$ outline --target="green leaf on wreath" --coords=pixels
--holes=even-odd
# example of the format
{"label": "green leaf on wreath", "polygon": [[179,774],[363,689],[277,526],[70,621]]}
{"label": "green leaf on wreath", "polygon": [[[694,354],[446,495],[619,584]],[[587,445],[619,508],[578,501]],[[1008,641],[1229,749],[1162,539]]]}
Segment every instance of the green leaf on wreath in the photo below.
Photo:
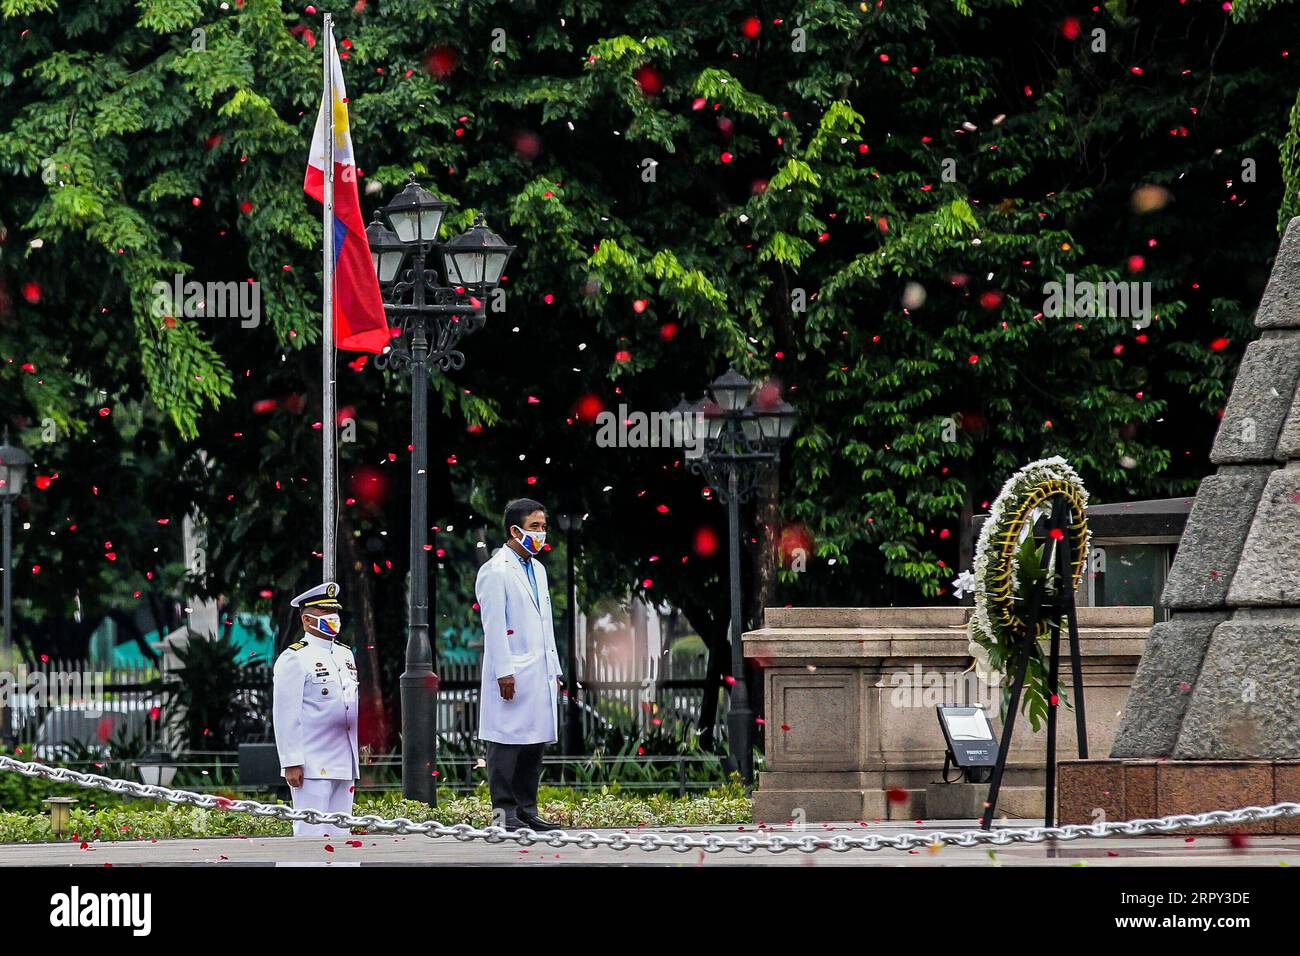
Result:
{"label": "green leaf on wreath", "polygon": [[1043,566],[1043,547],[1037,545],[1032,535],[1026,538],[1020,547],[1018,557],[1018,564],[1021,587],[1021,596],[1026,597],[1031,587],[1045,577],[1046,572]]}

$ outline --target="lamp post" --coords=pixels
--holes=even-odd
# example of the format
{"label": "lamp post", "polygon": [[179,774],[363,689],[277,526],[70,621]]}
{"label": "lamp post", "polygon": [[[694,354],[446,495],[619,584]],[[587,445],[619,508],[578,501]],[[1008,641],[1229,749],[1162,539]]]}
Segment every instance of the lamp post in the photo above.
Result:
{"label": "lamp post", "polygon": [[0,446],[0,496],[3,500],[3,611],[4,615],[3,648],[7,654],[13,647],[12,628],[12,502],[22,492],[27,469],[32,460],[22,448],[10,445],[7,426],[3,433],[3,442]]}
{"label": "lamp post", "polygon": [[[428,571],[428,493],[427,484],[428,376],[433,365],[445,372],[464,367],[464,354],[457,349],[460,338],[479,329],[487,321],[481,297],[497,285],[514,248],[486,228],[481,215],[473,227],[446,243],[438,243],[438,231],[449,205],[419,185],[412,174],[408,184],[367,228],[367,237],[391,326],[400,328],[410,344],[391,346],[374,361],[377,367],[409,374],[412,380],[411,463],[408,624],[405,670],[400,678],[403,782],[403,796],[436,806],[436,768],[437,746],[436,707],[437,682],[429,624]],[[430,255],[436,258],[431,268],[426,263]]]}
{"label": "lamp post", "polygon": [[577,639],[577,600],[575,570],[575,540],[577,533],[581,531],[584,515],[577,513],[564,512],[555,516],[560,530],[565,533],[566,553],[566,609],[565,628],[568,635],[567,646],[567,693],[564,753],[570,757],[578,756],[584,748],[581,721],[581,712],[577,697],[576,643]]}
{"label": "lamp post", "polygon": [[765,470],[778,466],[780,445],[792,433],[798,412],[769,388],[762,388],[754,395],[754,384],[731,368],[710,385],[711,395],[692,406],[678,405],[683,432],[693,429],[698,416],[703,416],[705,427],[697,457],[687,456],[688,466],[694,473],[704,476],[726,504],[728,516],[729,583],[731,668],[734,681],[731,687],[728,720],[729,749],[744,781],[751,782],[753,774],[752,742],[754,715],[750,705],[741,640],[742,616],[740,553],[740,505],[752,497]]}

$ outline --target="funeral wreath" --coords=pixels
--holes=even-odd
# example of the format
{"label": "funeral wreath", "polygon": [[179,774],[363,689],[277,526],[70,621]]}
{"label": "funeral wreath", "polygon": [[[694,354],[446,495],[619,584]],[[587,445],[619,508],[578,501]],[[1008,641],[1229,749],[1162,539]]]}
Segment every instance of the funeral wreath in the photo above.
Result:
{"label": "funeral wreath", "polygon": [[[1088,495],[1079,476],[1060,456],[1028,463],[1006,482],[993,505],[977,541],[973,579],[975,607],[968,625],[969,649],[980,676],[995,684],[1006,685],[1018,670],[1023,653],[1028,655],[1021,707],[1036,731],[1048,712],[1048,664],[1043,642],[1051,631],[1048,616],[1039,616],[1032,641],[1025,641],[1027,597],[1039,586],[1045,599],[1058,594],[1060,587],[1078,588],[1086,563],[1090,537],[1086,519]],[[1049,519],[1057,499],[1065,501],[1067,529],[1054,529],[1039,541],[1034,530]],[[1069,540],[1070,582],[1058,581],[1055,549]],[[970,582],[963,574],[962,585]]]}

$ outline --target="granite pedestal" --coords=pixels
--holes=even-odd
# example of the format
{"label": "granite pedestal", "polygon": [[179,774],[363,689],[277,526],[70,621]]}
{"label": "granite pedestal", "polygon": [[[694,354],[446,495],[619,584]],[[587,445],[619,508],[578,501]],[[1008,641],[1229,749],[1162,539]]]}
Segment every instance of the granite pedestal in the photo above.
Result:
{"label": "granite pedestal", "polygon": [[[933,608],[768,608],[763,628],[743,634],[744,653],[765,669],[765,765],[754,793],[755,822],[783,823],[791,818],[817,821],[933,818],[926,791],[940,780],[946,747],[935,710],[936,704],[984,703],[1000,735],[997,692],[976,680],[967,649],[968,607]],[[1094,753],[1108,754],[1153,613],[1150,607],[1099,607],[1078,609],[1089,738]],[[999,816],[1014,818],[1042,817],[1046,730],[1034,733],[1024,715],[1018,718],[999,804]],[[1063,708],[1058,730],[1058,755],[1077,753],[1073,713]],[[1072,680],[1067,653],[1062,662],[1061,686],[1068,692]]]}

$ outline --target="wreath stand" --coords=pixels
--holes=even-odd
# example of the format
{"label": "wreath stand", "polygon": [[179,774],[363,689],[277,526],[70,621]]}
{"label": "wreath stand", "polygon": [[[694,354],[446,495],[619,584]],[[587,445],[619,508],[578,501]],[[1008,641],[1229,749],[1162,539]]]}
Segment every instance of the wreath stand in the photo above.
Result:
{"label": "wreath stand", "polygon": [[1079,757],[1087,760],[1088,750],[1080,649],[1073,585],[1069,508],[1066,499],[1055,497],[1042,542],[1061,536],[1056,540],[1053,563],[1058,586],[1056,594],[1046,594],[1047,575],[1034,584],[1025,602],[1020,659],[1013,683],[997,758],[981,823],[982,830],[990,830],[998,799],[1030,657],[1036,651],[1037,631],[1040,620],[1046,614],[1050,633],[1046,759],[1045,826],[1053,826],[1055,821],[1056,751],[1057,710],[1059,705],[1059,671],[1061,618],[1067,621],[1073,684],[1073,708],[1075,712]]}

